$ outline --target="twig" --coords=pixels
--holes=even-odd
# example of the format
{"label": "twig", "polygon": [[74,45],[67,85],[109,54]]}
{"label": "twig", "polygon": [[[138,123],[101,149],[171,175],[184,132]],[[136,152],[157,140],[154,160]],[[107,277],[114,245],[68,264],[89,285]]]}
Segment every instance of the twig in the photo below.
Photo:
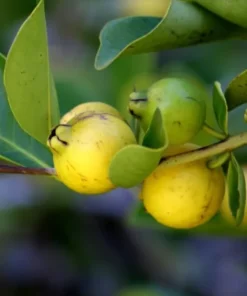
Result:
{"label": "twig", "polygon": [[0,173],[9,174],[17,174],[36,175],[49,175],[51,176],[56,175],[55,170],[54,168],[31,168],[18,166],[4,165],[0,165]]}
{"label": "twig", "polygon": [[168,167],[180,164],[182,164],[198,160],[212,157],[212,156],[220,154],[225,152],[229,152],[235,149],[247,144],[247,133],[245,132],[228,138],[218,143],[214,144],[204,147],[191,151],[179,154],[179,155],[172,156],[165,158],[162,159],[162,164]]}
{"label": "twig", "polygon": [[[163,165],[168,166],[172,166],[186,163],[202,159],[209,158],[216,155],[221,154],[225,152],[229,152],[235,149],[247,144],[247,132],[245,132],[228,138],[225,140],[218,143],[214,144],[194,150],[177,155],[164,158],[162,160]],[[31,168],[18,166],[4,165],[0,165],[0,173],[9,174],[16,174],[37,175],[41,175],[56,176],[55,168]]]}

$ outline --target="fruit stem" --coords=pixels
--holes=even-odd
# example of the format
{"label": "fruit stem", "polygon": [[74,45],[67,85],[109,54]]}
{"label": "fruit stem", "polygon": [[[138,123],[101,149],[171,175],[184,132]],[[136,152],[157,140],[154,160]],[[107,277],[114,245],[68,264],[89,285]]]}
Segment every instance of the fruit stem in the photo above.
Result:
{"label": "fruit stem", "polygon": [[33,168],[18,166],[4,165],[0,165],[0,173],[9,174],[17,174],[36,175],[48,175],[52,176],[56,175],[55,169],[53,168]]}
{"label": "fruit stem", "polygon": [[139,143],[140,137],[140,124],[139,120],[135,118],[135,136],[138,143]]}
{"label": "fruit stem", "polygon": [[227,152],[229,152],[235,149],[247,144],[247,132],[245,132],[228,138],[220,142],[191,151],[179,154],[179,155],[172,156],[165,158],[162,159],[162,164],[168,167],[175,166],[173,165],[183,164],[194,161],[202,159],[209,158],[213,156]]}
{"label": "fruit stem", "polygon": [[223,140],[228,137],[227,136],[227,135],[224,134],[215,130],[211,127],[208,124],[204,123],[203,128],[204,131],[218,139]]}
{"label": "fruit stem", "polygon": [[207,164],[208,168],[213,169],[221,166],[225,163],[227,162],[231,155],[231,153],[230,152],[226,152],[222,154],[216,156],[216,158],[211,159]]}

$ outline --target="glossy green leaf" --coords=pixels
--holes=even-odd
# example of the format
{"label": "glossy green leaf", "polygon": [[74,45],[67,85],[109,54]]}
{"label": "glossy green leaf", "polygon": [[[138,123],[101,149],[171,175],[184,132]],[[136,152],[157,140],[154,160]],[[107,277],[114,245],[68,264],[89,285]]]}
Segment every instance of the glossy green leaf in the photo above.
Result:
{"label": "glossy green leaf", "polygon": [[4,55],[0,53],[0,68],[3,72],[4,70],[6,59]]}
{"label": "glossy green leaf", "polygon": [[59,122],[59,111],[55,88],[52,76],[50,70],[48,49],[46,27],[44,7],[44,1],[41,0],[34,10],[21,27],[11,47],[7,57],[4,74],[4,81],[9,103],[12,111],[18,123],[24,131],[42,143],[45,144],[51,128]]}
{"label": "glossy green leaf", "polygon": [[213,107],[215,115],[219,128],[223,131],[225,135],[228,135],[228,110],[226,100],[223,92],[221,88],[221,84],[219,82],[215,82],[214,84],[213,95]]}
{"label": "glossy green leaf", "polygon": [[236,220],[236,225],[240,225],[244,217],[246,198],[246,188],[244,175],[243,171],[241,167],[238,163],[236,159],[233,154],[231,154],[231,158],[229,162],[227,176],[228,191],[229,197],[229,206],[231,210],[233,216]]}
{"label": "glossy green leaf", "polygon": [[239,202],[238,183],[238,177],[236,168],[233,162],[231,160],[228,165],[227,178],[228,189],[229,199],[229,207],[231,211],[233,217],[236,219],[237,213],[239,206]]}
{"label": "glossy green leaf", "polygon": [[247,28],[247,17],[246,19],[247,11],[247,1],[245,0],[229,0],[225,1],[219,0],[193,0],[191,1],[197,3],[200,5],[204,7],[212,12],[229,21],[242,27]]}
{"label": "glossy green leaf", "polygon": [[246,30],[222,19],[209,11],[195,4],[178,0],[170,0],[163,18],[153,17],[127,17],[118,19],[111,21],[105,25],[100,34],[100,46],[95,61],[95,67],[99,70],[104,69],[120,56],[134,54],[159,51],[166,49],[170,49],[184,47],[202,43],[234,38],[246,38],[247,34]]}
{"label": "glossy green leaf", "polygon": [[109,175],[111,180],[115,185],[120,187],[129,188],[135,186],[139,184],[157,167],[165,149],[168,145],[166,140],[165,133],[162,127],[162,117],[159,108],[157,108],[153,116],[152,120],[148,129],[144,137],[143,144],[144,142],[145,146],[141,145],[129,145],[125,147],[115,154],[111,162],[109,170]]}
{"label": "glossy green leaf", "polygon": [[[6,94],[3,83],[3,70],[2,66],[0,66],[0,131],[0,158],[4,159],[13,163],[29,167],[50,167],[52,164],[52,156],[48,149],[33,138],[24,132],[20,127],[16,121],[12,113],[7,100]],[[0,64],[1,65],[4,65],[4,57],[0,56]]]}
{"label": "glossy green leaf", "polygon": [[159,108],[158,107],[155,111],[155,112],[150,125],[145,135],[144,136],[142,143],[143,146],[155,149],[158,149],[164,146],[164,145],[167,141],[167,139],[165,131],[163,127],[163,122],[161,112]]}
{"label": "glossy green leaf", "polygon": [[247,95],[246,97],[247,89],[247,70],[245,70],[234,78],[229,84],[225,92],[226,102],[227,100],[228,109],[231,110],[245,103],[247,103]]}
{"label": "glossy green leaf", "polygon": [[158,149],[153,149],[141,146],[142,145],[128,145],[115,154],[111,162],[109,170],[109,175],[112,182],[117,186],[125,188],[130,188],[139,184],[157,167],[164,151],[165,147]]}

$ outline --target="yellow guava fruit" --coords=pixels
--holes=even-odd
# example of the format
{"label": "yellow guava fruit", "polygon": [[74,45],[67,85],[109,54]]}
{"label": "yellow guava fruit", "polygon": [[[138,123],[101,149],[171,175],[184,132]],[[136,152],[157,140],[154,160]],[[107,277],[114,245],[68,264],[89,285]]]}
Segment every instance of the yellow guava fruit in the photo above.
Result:
{"label": "yellow guava fruit", "polygon": [[[168,227],[184,229],[192,228],[200,225],[206,222],[212,218],[220,208],[225,192],[225,178],[221,167],[214,169],[208,169],[205,159],[169,167],[162,163],[144,180],[141,191],[141,197],[147,212],[151,215],[160,223]],[[192,144],[187,144],[179,148],[176,147],[176,154],[178,151],[185,152],[198,147]]]}
{"label": "yellow guava fruit", "polygon": [[68,187],[77,192],[85,194],[98,194],[107,192],[115,188],[108,175],[109,167],[112,158],[120,149],[127,145],[136,143],[135,137],[129,126],[121,119],[111,114],[102,113],[100,114],[90,114],[77,116],[76,120],[70,120],[71,124],[60,124],[52,130],[47,143],[53,154],[53,161],[58,178]]}

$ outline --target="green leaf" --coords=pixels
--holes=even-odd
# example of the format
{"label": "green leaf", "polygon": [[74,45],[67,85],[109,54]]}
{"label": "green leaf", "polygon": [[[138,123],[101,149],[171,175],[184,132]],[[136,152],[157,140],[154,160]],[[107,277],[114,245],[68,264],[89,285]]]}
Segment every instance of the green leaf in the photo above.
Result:
{"label": "green leaf", "polygon": [[247,34],[246,30],[226,21],[207,10],[195,4],[178,0],[170,0],[163,18],[153,17],[127,17],[118,19],[111,21],[105,25],[100,34],[100,46],[95,61],[95,68],[99,70],[103,69],[110,65],[114,60],[123,55],[128,55],[159,51],[166,49],[170,49],[184,47],[207,42],[235,38],[246,38]]}
{"label": "green leaf", "polygon": [[237,25],[247,28],[247,17],[246,19],[247,11],[247,1],[245,0],[229,0],[225,1],[219,0],[192,0],[192,1],[197,3],[202,6],[214,13],[227,20]]}
{"label": "green leaf", "polygon": [[162,127],[162,118],[160,110],[158,108],[156,109],[149,127],[144,137],[143,143],[146,147],[139,145],[129,145],[125,147],[116,153],[113,158],[110,165],[109,172],[109,176],[114,185],[121,187],[128,188],[135,186],[139,184],[157,167],[165,149],[168,145],[167,140],[166,142],[165,132]]}
{"label": "green leaf", "polygon": [[43,144],[45,144],[51,128],[59,122],[59,110],[54,83],[50,70],[45,17],[44,6],[44,1],[41,0],[37,6],[21,27],[11,47],[7,57],[4,74],[4,81],[9,103],[12,111],[17,121],[23,130]]}
{"label": "green leaf", "polygon": [[4,57],[0,55],[0,156],[1,158],[19,165],[30,167],[50,167],[52,164],[52,158],[51,154],[48,149],[41,144],[22,130],[16,121],[12,113],[7,100],[6,94],[3,83],[3,70],[2,65],[4,65]]}
{"label": "green leaf", "polygon": [[231,155],[231,159],[229,162],[227,176],[228,191],[229,197],[229,206],[231,210],[233,216],[236,220],[236,225],[240,225],[244,217],[246,198],[246,188],[244,175],[243,171],[241,167],[238,163],[236,159],[232,153]]}
{"label": "green leaf", "polygon": [[245,71],[236,76],[229,84],[225,92],[226,102],[227,100],[228,109],[231,110],[245,103],[247,103],[247,70],[245,70]]}
{"label": "green leaf", "polygon": [[228,189],[229,199],[229,207],[231,211],[233,217],[236,218],[237,214],[237,211],[239,207],[239,203],[238,184],[238,177],[236,168],[233,162],[231,160],[228,165],[227,178]]}
{"label": "green leaf", "polygon": [[2,74],[4,71],[5,64],[6,60],[6,57],[2,54],[0,54],[0,70]]}
{"label": "green leaf", "polygon": [[157,108],[154,113],[152,120],[148,129],[145,135],[144,136],[142,143],[143,146],[155,149],[158,149],[164,146],[164,142],[165,144],[167,142],[166,138],[167,139],[165,131],[163,127],[163,122],[161,112],[159,108]]}
{"label": "green leaf", "polygon": [[115,154],[111,162],[109,170],[109,176],[112,182],[117,186],[125,188],[130,188],[139,184],[157,167],[164,151],[165,146],[159,149],[153,149],[145,147],[138,145],[128,145]]}
{"label": "green leaf", "polygon": [[6,59],[6,57],[2,54],[0,52],[0,68],[3,72],[4,70]]}
{"label": "green leaf", "polygon": [[226,135],[228,135],[228,113],[226,100],[223,91],[222,93],[221,85],[219,82],[215,82],[214,84],[213,95],[213,107],[216,119],[219,127],[225,134]]}

